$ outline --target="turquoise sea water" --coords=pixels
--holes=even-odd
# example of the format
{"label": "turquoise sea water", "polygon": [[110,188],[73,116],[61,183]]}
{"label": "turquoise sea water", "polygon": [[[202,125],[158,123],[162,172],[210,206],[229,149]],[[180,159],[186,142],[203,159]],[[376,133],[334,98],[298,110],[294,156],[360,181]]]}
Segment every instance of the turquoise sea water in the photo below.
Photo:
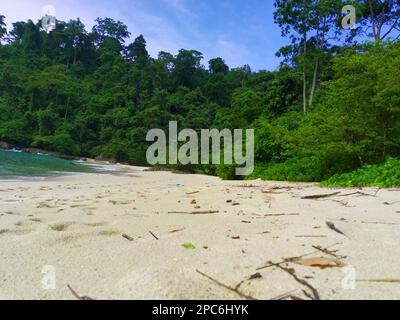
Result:
{"label": "turquoise sea water", "polygon": [[89,166],[66,160],[50,156],[35,154],[21,152],[7,151],[0,150],[0,178],[19,177],[39,177],[55,175],[62,173],[74,173],[93,172],[93,169]]}

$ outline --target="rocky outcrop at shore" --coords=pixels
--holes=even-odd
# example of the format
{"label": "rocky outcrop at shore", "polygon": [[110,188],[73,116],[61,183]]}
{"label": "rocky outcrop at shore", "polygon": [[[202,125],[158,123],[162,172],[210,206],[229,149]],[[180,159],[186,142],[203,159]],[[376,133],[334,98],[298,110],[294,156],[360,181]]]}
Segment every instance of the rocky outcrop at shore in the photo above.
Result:
{"label": "rocky outcrop at shore", "polygon": [[7,142],[0,141],[0,150],[8,150],[13,148],[10,144],[6,143]]}
{"label": "rocky outcrop at shore", "polygon": [[75,161],[76,160],[84,160],[83,158],[79,157],[66,155],[61,153],[48,151],[35,148],[23,148],[15,146],[3,141],[0,141],[0,150],[14,150],[12,149],[18,150],[29,153],[38,154],[43,154],[56,157],[67,160],[71,160]]}

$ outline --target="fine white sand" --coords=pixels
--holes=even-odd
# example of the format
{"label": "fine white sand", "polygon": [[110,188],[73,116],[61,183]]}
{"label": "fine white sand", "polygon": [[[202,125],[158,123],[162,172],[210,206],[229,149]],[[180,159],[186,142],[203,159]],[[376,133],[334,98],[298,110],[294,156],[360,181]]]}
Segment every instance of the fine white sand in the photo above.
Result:
{"label": "fine white sand", "polygon": [[[341,258],[347,267],[321,269],[290,263],[281,265],[316,289],[321,299],[400,299],[400,190],[374,189],[337,189],[323,189],[310,184],[263,182],[224,182],[214,177],[174,174],[166,172],[144,172],[142,168],[126,167],[127,173],[123,175],[86,175],[50,178],[44,181],[0,182],[0,299],[75,299],[68,285],[81,295],[99,299],[241,299],[245,295],[260,299],[270,299],[292,291],[294,297],[306,299],[312,294],[311,288],[301,283],[286,271],[276,267],[256,271],[270,261],[277,263],[287,258],[305,255],[309,258],[318,257],[334,258],[316,250],[313,246],[328,248]],[[238,289],[241,295],[220,285],[201,274],[196,270],[232,288],[258,272],[256,279],[244,281]],[[306,195],[329,194],[336,192],[340,195],[318,199],[301,199]],[[339,234],[327,227],[328,220],[347,236]],[[189,213],[212,210],[219,213],[194,215]],[[48,286],[52,279],[56,281],[54,290]],[[182,247],[184,243],[193,245],[195,249]],[[362,281],[371,279],[387,281],[376,282]],[[126,240],[122,235],[130,236],[134,241]],[[53,269],[56,277],[51,277]]]}

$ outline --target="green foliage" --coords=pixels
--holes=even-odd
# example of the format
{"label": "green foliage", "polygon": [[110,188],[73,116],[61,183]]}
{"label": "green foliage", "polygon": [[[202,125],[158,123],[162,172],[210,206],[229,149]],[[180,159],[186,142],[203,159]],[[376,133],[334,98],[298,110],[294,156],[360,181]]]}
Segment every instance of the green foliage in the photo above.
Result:
{"label": "green foliage", "polygon": [[291,159],[283,163],[271,163],[267,165],[263,166],[257,166],[253,174],[246,179],[251,179],[260,178],[264,180],[281,181],[286,181],[309,182],[320,181],[323,174],[322,171],[322,164],[320,159],[314,157],[312,158],[307,158]]}
{"label": "green foliage", "polygon": [[135,61],[139,62],[143,64],[147,63],[150,57],[147,51],[146,46],[146,42],[142,34],[140,36],[136,38],[134,42],[127,47],[127,52],[128,50],[127,56],[131,58]]}
{"label": "green foliage", "polygon": [[[263,144],[256,142],[257,155],[264,161],[274,161],[280,163],[272,167],[268,166],[260,175],[266,179],[282,179],[312,181],[320,181],[333,175],[358,169],[366,163],[379,163],[389,156],[400,158],[400,91],[400,84],[398,76],[400,49],[399,44],[377,44],[364,47],[362,54],[349,50],[333,60],[334,79],[324,83],[318,97],[315,109],[299,120],[287,122],[289,113],[270,123],[264,121],[259,124],[258,134],[262,137]],[[309,163],[312,168],[310,172],[305,164],[303,174],[299,173],[302,169],[303,159],[315,159]]]}
{"label": "green foliage", "polygon": [[343,187],[350,187],[354,186],[361,187],[400,187],[400,160],[392,158],[388,158],[382,165],[369,165],[350,173],[335,175],[325,182],[320,184],[324,186]]}
{"label": "green foliage", "polygon": [[191,243],[185,243],[181,246],[185,248],[185,249],[192,250],[196,249],[196,247]]}
{"label": "green foliage", "polygon": [[237,166],[235,165],[228,165],[222,164],[220,165],[216,165],[216,167],[215,171],[218,177],[219,177],[224,180],[238,180],[240,177],[237,176],[235,171],[236,171]]}
{"label": "green foliage", "polygon": [[224,60],[221,58],[214,58],[216,59],[211,59],[209,62],[209,69],[211,73],[215,74],[220,73],[227,74],[229,70],[229,68],[226,64]]}
{"label": "green foliage", "polygon": [[[125,44],[130,34],[125,24],[108,18],[97,19],[92,31],[87,31],[79,19],[67,22],[59,21],[56,29],[48,33],[42,32],[40,24],[31,21],[15,23],[8,36],[11,41],[0,44],[0,139],[21,146],[31,146],[74,155],[100,157],[146,166],[147,132],[155,128],[167,130],[169,121],[178,121],[180,128],[255,129],[255,150],[256,170],[250,178],[299,181],[322,181],[334,176],[332,182],[341,181],[339,174],[350,172],[368,164],[378,164],[391,157],[381,169],[366,169],[373,183],[389,185],[398,183],[390,179],[390,170],[398,168],[395,159],[400,157],[400,44],[396,42],[378,42],[373,44],[333,46],[329,39],[337,38],[339,34],[335,24],[341,16],[337,8],[342,1],[279,1],[275,17],[284,34],[292,36],[293,44],[280,50],[284,60],[279,70],[253,72],[248,65],[230,69],[222,58],[210,59],[208,69],[202,63],[203,55],[199,51],[181,49],[177,55],[161,51],[157,58],[150,57],[146,48],[146,40],[140,35],[130,44]],[[224,179],[237,179],[234,165],[177,165],[172,168],[190,172],[217,175]],[[313,104],[305,116],[302,111],[304,74],[306,78],[307,95],[315,92]],[[0,38],[5,35],[3,19],[0,14]],[[355,176],[364,176],[364,171],[356,171]],[[349,184],[361,183],[351,177]],[[326,38],[320,36],[329,29]],[[315,80],[311,75],[318,70]],[[307,55],[303,53],[305,44]]]}
{"label": "green foliage", "polygon": [[25,146],[29,146],[31,137],[27,135],[25,130],[26,124],[23,119],[16,119],[5,122],[2,122],[0,129],[0,140],[6,141],[16,145]]}
{"label": "green foliage", "polygon": [[0,44],[1,46],[1,41],[4,36],[6,35],[7,31],[5,21],[4,22],[5,16],[1,15],[0,16]]}
{"label": "green foliage", "polygon": [[45,150],[50,150],[58,152],[62,154],[75,155],[79,155],[80,151],[79,146],[74,142],[72,138],[68,133],[64,132],[58,132],[54,135],[48,136],[43,137],[43,136],[36,137],[33,142],[31,146]]}

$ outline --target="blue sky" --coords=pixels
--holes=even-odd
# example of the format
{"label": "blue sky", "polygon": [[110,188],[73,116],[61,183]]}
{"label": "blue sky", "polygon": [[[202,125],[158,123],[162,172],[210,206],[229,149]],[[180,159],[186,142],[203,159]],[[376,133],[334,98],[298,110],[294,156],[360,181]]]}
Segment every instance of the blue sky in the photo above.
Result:
{"label": "blue sky", "polygon": [[42,7],[46,5],[52,5],[56,8],[58,20],[67,20],[80,17],[88,29],[92,27],[95,17],[109,17],[127,24],[133,38],[140,34],[144,35],[147,41],[150,54],[155,57],[160,50],[176,53],[180,48],[193,49],[203,52],[205,58],[202,64],[206,64],[209,59],[220,56],[232,67],[248,64],[255,70],[265,69],[273,70],[278,67],[279,61],[275,54],[281,46],[287,44],[290,40],[281,38],[280,29],[273,22],[274,0],[111,0],[0,0],[0,14],[5,15],[8,26],[13,22],[30,18],[36,20],[42,16]]}

